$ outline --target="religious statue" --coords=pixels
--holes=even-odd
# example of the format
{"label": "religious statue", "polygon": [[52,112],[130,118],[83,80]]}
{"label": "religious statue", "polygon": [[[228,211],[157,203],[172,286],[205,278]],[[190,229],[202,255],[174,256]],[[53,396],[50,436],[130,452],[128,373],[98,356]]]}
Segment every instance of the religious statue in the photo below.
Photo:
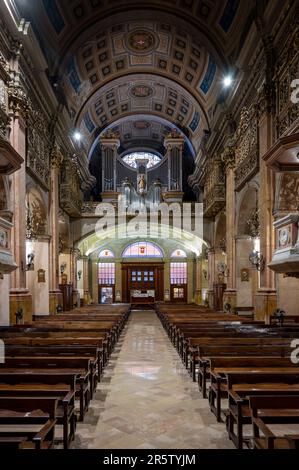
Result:
{"label": "religious statue", "polygon": [[144,174],[140,174],[138,178],[138,188],[139,192],[144,192],[146,189],[146,183],[145,176]]}

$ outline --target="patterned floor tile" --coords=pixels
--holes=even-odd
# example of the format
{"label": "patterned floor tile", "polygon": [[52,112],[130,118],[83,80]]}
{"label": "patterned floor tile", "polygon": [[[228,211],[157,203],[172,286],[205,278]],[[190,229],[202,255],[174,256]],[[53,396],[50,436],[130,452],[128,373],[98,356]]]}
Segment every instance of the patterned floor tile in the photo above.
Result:
{"label": "patterned floor tile", "polygon": [[149,311],[139,312],[132,313],[129,321],[113,354],[92,402],[84,423],[78,423],[74,448],[154,449],[169,448],[175,449],[210,448],[234,448],[227,436],[224,425],[216,423],[214,415],[210,412],[207,401],[200,398],[197,386],[191,379],[163,329],[159,320],[154,312]]}

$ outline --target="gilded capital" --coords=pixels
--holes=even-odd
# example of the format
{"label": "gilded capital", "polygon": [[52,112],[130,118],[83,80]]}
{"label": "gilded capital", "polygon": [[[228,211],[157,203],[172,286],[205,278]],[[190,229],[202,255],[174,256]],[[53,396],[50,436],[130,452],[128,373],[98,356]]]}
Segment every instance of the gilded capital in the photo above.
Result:
{"label": "gilded capital", "polygon": [[58,145],[56,144],[55,144],[51,152],[51,166],[54,168],[59,168],[61,165],[63,160],[63,156]]}
{"label": "gilded capital", "polygon": [[234,169],[235,167],[235,149],[232,147],[226,147],[224,151],[221,155],[221,160],[227,169]]}
{"label": "gilded capital", "polygon": [[32,108],[30,100],[27,95],[23,88],[19,85],[11,84],[8,88],[8,96],[9,108],[10,112],[12,112],[15,117],[21,116],[26,117]]}

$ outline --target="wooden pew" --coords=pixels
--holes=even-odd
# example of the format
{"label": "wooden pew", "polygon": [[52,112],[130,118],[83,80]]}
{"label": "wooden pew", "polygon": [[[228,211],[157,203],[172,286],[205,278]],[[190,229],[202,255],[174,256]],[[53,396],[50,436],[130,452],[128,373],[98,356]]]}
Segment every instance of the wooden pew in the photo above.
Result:
{"label": "wooden pew", "polygon": [[[196,381],[196,366],[204,361],[207,357],[214,356],[243,356],[247,354],[251,356],[274,355],[283,357],[290,353],[291,349],[289,339],[276,339],[270,338],[267,342],[267,338],[212,338],[209,340],[203,339],[201,342],[201,346],[194,347],[190,350],[191,356],[191,370],[193,381]],[[202,389],[204,394],[206,390]]]}
{"label": "wooden pew", "polygon": [[225,381],[225,373],[229,370],[236,371],[237,367],[247,368],[255,370],[257,367],[260,371],[263,367],[269,368],[270,367],[298,367],[290,361],[289,357],[273,356],[267,356],[263,355],[259,356],[226,356],[216,356],[201,358],[198,371],[198,382],[200,391],[207,391],[207,382],[215,372],[217,370],[216,375],[220,375],[222,377],[221,388],[216,396],[214,389],[211,389],[209,398],[211,406],[217,417],[220,417],[221,399],[223,396],[227,396],[227,385]]}
{"label": "wooden pew", "polygon": [[[261,371],[256,370],[254,371],[248,370],[241,372],[230,372],[226,373],[226,377],[228,388],[228,406],[227,419],[226,423],[229,436],[235,444],[237,448],[242,448],[243,444],[243,425],[251,423],[251,419],[247,397],[254,393],[264,394],[265,390],[269,394],[299,394],[299,371],[294,368],[270,368],[267,372],[265,368]],[[242,389],[244,392],[244,397],[242,397]]]}
{"label": "wooden pew", "polygon": [[93,361],[96,365],[98,371],[98,375],[100,378],[103,368],[101,352],[99,348],[92,346],[46,346],[29,346],[7,345],[6,348],[6,357],[16,358],[21,357],[41,357],[50,358],[55,357],[60,358],[74,358],[87,357]]}
{"label": "wooden pew", "polygon": [[[10,430],[0,431],[0,438],[14,438],[25,437],[26,439],[22,444],[22,448],[48,449],[53,447],[54,443],[56,419],[57,400],[54,398],[29,398],[25,397],[21,400],[15,397],[0,397],[0,430],[2,425],[11,425],[14,427]],[[38,432],[32,430],[32,425],[41,425]],[[19,430],[15,429],[21,425],[26,425],[29,429]]]}
{"label": "wooden pew", "polygon": [[274,396],[269,394],[264,396],[249,396],[249,404],[253,429],[253,449],[281,449],[298,448],[298,435],[292,439],[292,435],[286,436],[280,436],[273,433],[267,424],[287,424],[294,423],[299,424],[299,393],[297,396],[279,395]]}
{"label": "wooden pew", "polygon": [[79,399],[79,417],[80,421],[84,421],[84,416],[88,409],[90,397],[89,388],[89,372],[82,368],[83,369],[38,369],[6,368],[4,369],[0,369],[0,384],[15,384],[32,383],[44,385],[45,384],[54,384],[69,383],[69,380],[72,376],[76,381],[75,392]]}
{"label": "wooden pew", "polygon": [[[75,411],[75,375],[71,374],[63,377],[63,383],[56,383],[58,380],[47,380],[43,377],[35,377],[33,382],[25,380],[22,376],[19,381],[11,376],[0,376],[0,397],[18,397],[21,401],[24,397],[28,398],[51,397],[58,400],[56,411],[56,421],[58,425],[62,425],[63,429],[63,441],[64,449],[68,449],[70,444],[75,437],[76,421],[77,421]],[[37,381],[41,379],[41,384]]]}
{"label": "wooden pew", "polygon": [[11,368],[46,369],[44,368],[57,369],[83,368],[90,372],[90,388],[91,400],[98,381],[97,367],[95,358],[90,358],[81,356],[65,357],[58,356],[48,357],[38,357],[40,356],[32,357],[12,357],[6,356],[4,364],[0,364],[0,369]]}

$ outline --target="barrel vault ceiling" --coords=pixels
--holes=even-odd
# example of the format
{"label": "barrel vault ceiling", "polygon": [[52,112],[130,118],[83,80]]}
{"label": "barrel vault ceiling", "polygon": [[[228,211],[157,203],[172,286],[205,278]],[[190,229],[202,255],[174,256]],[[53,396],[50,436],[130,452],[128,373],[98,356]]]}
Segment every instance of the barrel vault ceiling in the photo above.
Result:
{"label": "barrel vault ceiling", "polygon": [[[242,41],[241,32],[246,26],[255,1],[225,0],[156,0],[152,1],[92,0],[39,0],[33,3],[28,0],[15,0],[20,11],[31,23],[49,64],[49,77],[53,85],[63,98],[70,116],[73,129],[81,129],[88,150],[103,130],[126,118],[128,123],[118,127],[122,144],[134,134],[134,140],[143,137],[147,129],[153,139],[162,138],[165,133],[165,128],[156,131],[162,120],[180,129],[190,141],[196,153],[204,130],[209,130],[213,107],[222,91],[222,78],[233,69],[233,63]],[[136,125],[137,120],[149,123],[146,129]],[[137,117],[145,115],[150,117],[146,120]]]}

